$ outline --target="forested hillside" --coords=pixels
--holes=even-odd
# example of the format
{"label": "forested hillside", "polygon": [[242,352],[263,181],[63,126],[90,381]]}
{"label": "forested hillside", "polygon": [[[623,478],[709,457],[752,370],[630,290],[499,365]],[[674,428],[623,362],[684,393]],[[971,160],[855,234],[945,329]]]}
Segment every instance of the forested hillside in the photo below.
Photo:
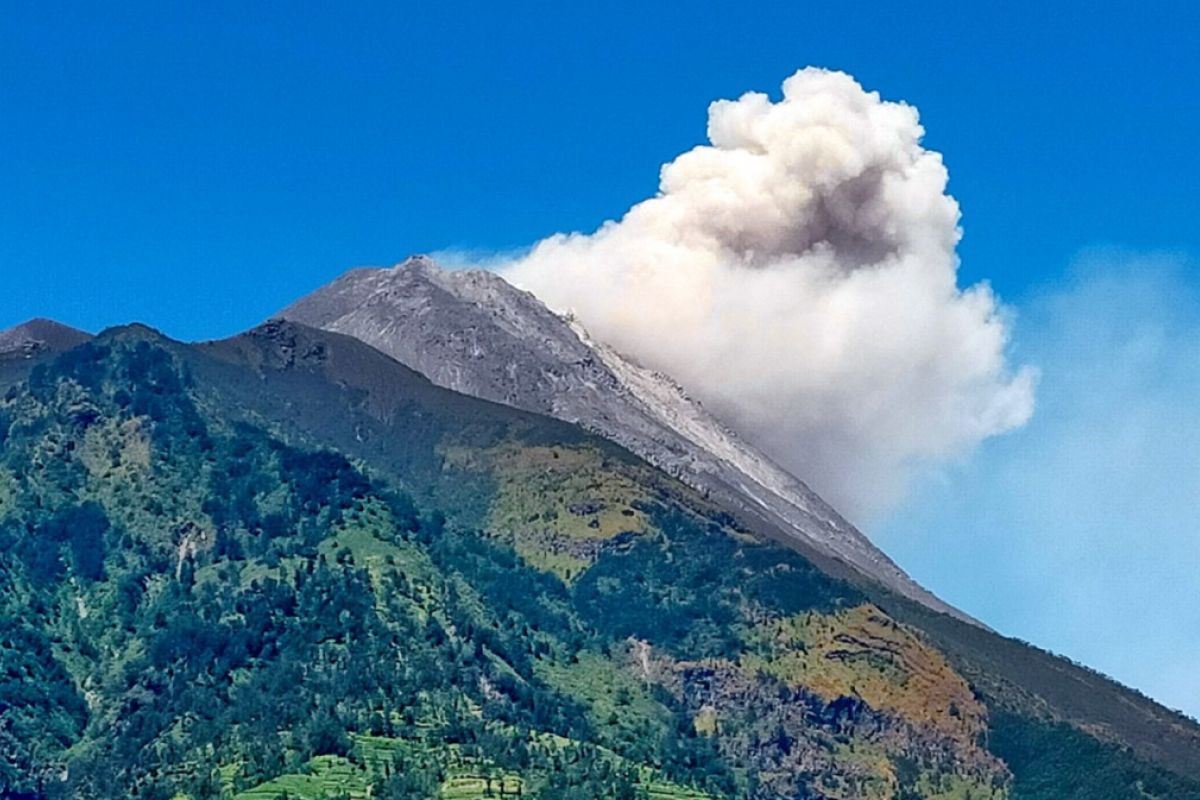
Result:
{"label": "forested hillside", "polygon": [[[140,327],[113,330],[72,350],[7,368],[0,410],[0,796],[63,798],[501,797],[590,798],[1200,798],[1184,757],[1195,726],[1147,703],[1137,721],[1085,732],[1076,716],[1096,713],[1037,684],[1015,685],[1007,640],[921,617],[890,598],[745,529],[734,518],[622,450],[567,425],[440,390],[369,347],[297,326],[273,325],[224,343],[185,347]],[[1158,734],[1158,713],[1178,730]],[[1101,698],[1118,690],[1097,677]]]}

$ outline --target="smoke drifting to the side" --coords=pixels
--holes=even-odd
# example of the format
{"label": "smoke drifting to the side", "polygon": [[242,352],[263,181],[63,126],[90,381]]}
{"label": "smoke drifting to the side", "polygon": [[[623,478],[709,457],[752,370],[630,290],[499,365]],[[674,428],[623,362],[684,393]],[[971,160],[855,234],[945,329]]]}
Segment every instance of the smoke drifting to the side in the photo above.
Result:
{"label": "smoke drifting to the side", "polygon": [[501,268],[506,277],[560,311],[573,311],[595,337],[674,377],[726,421],[810,483],[847,514],[862,521],[896,501],[913,467],[961,455],[984,438],[1023,424],[1032,412],[1034,375],[1028,367],[1014,372],[1006,362],[1007,327],[1002,310],[987,286],[956,287],[959,206],[946,192],[947,173],[939,154],[923,149],[917,111],[904,103],[885,102],[843,73],[806,68],[786,80],[778,103],[757,92],[710,105],[707,145],[695,148],[662,167],[659,193],[591,234],[556,234]]}

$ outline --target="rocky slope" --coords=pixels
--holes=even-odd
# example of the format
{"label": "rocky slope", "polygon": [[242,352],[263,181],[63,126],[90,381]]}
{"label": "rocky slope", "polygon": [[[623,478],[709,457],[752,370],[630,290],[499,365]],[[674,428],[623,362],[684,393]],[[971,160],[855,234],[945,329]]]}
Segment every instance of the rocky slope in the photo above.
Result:
{"label": "rocky slope", "polygon": [[530,294],[517,289],[492,272],[443,270],[428,257],[416,256],[390,269],[355,269],[282,310],[280,317],[356,337],[429,377],[435,384],[463,393],[576,423],[621,445],[748,520],[758,531],[776,538],[796,540],[933,609],[970,619],[920,586],[860,532],[803,483],[720,423],[667,376],[644,368],[591,338],[577,322],[557,316]]}
{"label": "rocky slope", "polygon": [[43,351],[53,352],[68,349],[84,342],[91,338],[90,334],[52,320],[41,318],[35,318],[0,332],[0,359],[28,359]]}

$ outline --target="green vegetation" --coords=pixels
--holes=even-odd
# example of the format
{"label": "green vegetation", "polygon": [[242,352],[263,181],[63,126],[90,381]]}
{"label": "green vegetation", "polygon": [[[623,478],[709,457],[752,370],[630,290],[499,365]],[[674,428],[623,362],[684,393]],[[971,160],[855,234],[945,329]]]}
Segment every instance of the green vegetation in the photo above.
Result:
{"label": "green vegetation", "polygon": [[1165,771],[1151,769],[1128,752],[1100,741],[1064,724],[1041,722],[1006,713],[994,714],[991,736],[992,747],[1012,767],[1015,777],[1012,794],[1013,800],[1200,800],[1200,783],[1182,778]]}
{"label": "green vegetation", "polygon": [[568,663],[541,661],[534,665],[538,675],[556,690],[579,699],[586,707],[589,721],[600,742],[606,746],[647,762],[654,758],[653,743],[662,741],[668,736],[673,720],[669,711],[632,669],[624,668],[616,661],[606,655],[585,651],[579,653]]}
{"label": "green vegetation", "polygon": [[530,565],[552,572],[567,582],[586,569],[605,545],[618,537],[628,537],[649,532],[652,526],[638,504],[646,490],[633,476],[610,468],[603,452],[589,447],[524,446],[511,442],[482,452],[455,447],[446,452],[450,463],[484,467],[496,478],[496,494],[486,527],[509,542]]}
{"label": "green vegetation", "polygon": [[[1073,729],[987,711],[976,698],[982,679],[967,680],[929,641],[793,551],[746,537],[726,516],[638,461],[571,428],[452,396],[423,397],[428,384],[396,385],[385,429],[354,415],[367,401],[322,382],[286,401],[293,418],[317,417],[337,442],[387,442],[386,450],[341,452],[317,447],[267,413],[282,387],[308,387],[300,370],[323,369],[322,349],[275,336],[242,367],[239,354],[221,351],[217,361],[137,329],[111,333],[34,368],[0,403],[0,798],[269,799],[357,798],[643,798],[650,800],[799,797],[981,799],[1061,797],[1080,767],[1103,777],[1111,797],[1192,798],[1192,786]],[[345,401],[350,436],[327,417]]]}
{"label": "green vegetation", "polygon": [[896,713],[908,719],[922,722],[969,747],[985,729],[986,711],[963,679],[953,671],[942,655],[909,629],[896,623],[870,603],[830,615],[810,611],[762,624],[751,633],[753,652],[741,661],[749,668],[762,670],[790,684],[806,687],[829,700],[853,694],[862,697],[871,707]]}
{"label": "green vegetation", "polygon": [[[1027,781],[1035,782],[1044,797],[1071,797],[1077,785],[1092,785],[1079,779],[1083,773],[1070,765],[1070,759],[1092,752],[1093,762],[1123,765],[1121,770],[1109,772],[1104,796],[1146,800],[1143,788],[1170,779],[1185,798],[1200,788],[1200,733],[1195,722],[1091,670],[1015,639],[1005,638],[947,616],[936,614],[910,601],[876,590],[872,596],[890,615],[920,629],[923,637],[943,654],[989,709],[990,748],[1006,761],[1015,778],[1014,793]],[[1045,737],[1046,756],[1042,761],[1020,755],[1026,751],[1008,746],[1036,734],[1046,724],[1059,735]],[[1005,732],[1006,727],[1023,720],[1029,728]]]}
{"label": "green vegetation", "polygon": [[[422,515],[407,496],[375,483],[335,452],[295,450],[251,425],[214,416],[198,400],[188,373],[166,349],[135,335],[84,346],[32,374],[28,383],[7,397],[3,467],[16,485],[0,523],[3,612],[3,792],[80,797],[213,797],[231,793],[427,792],[466,797],[477,789],[549,796],[637,796],[653,787],[704,783],[706,772],[689,775],[682,765],[712,757],[690,757],[692,736],[677,740],[673,711],[643,695],[644,715],[661,721],[648,739],[598,735],[581,700],[545,681],[608,641],[578,608],[571,590],[556,575],[531,568],[509,545],[448,524],[441,514]],[[358,745],[396,738],[414,742],[401,777]],[[494,786],[473,771],[496,770]]]}

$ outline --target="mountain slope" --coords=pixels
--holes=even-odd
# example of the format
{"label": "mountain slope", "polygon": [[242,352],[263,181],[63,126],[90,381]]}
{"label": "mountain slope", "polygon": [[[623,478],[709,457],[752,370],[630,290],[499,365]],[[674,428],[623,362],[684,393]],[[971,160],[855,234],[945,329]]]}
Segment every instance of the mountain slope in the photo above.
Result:
{"label": "mountain slope", "polygon": [[[366,394],[332,376],[382,364],[383,356],[350,339],[277,324],[225,343],[186,348],[138,327],[111,332],[38,368],[5,395],[0,499],[1,643],[4,671],[21,681],[0,685],[3,791],[78,797],[205,797],[260,786],[261,797],[316,781],[385,788],[393,761],[418,765],[422,791],[491,774],[548,798],[571,786],[592,798],[641,791],[695,796],[832,791],[867,798],[898,784],[894,763],[920,755],[920,764],[902,781],[981,788],[1006,782],[1005,767],[974,740],[987,715],[937,653],[889,621],[854,588],[823,575],[793,552],[748,538],[701,498],[619,449],[570,426],[439,390],[398,364]],[[368,477],[335,452],[295,449],[269,430],[285,416],[298,436],[320,433],[290,398],[299,394],[332,412],[336,396],[394,427],[357,431],[356,438],[388,434],[393,473],[426,497],[439,497],[441,481],[486,494],[486,536],[417,510],[408,495]],[[836,652],[838,631],[861,638],[852,661],[792,662],[794,626],[808,626]],[[942,689],[930,698],[906,694],[895,675],[911,675]],[[843,697],[849,682],[868,679],[873,705]],[[905,664],[872,666],[892,646],[903,648]],[[534,516],[579,517],[542,528]],[[771,619],[788,633],[775,642]],[[778,675],[755,666],[780,662]]]}
{"label": "mountain slope", "polygon": [[917,584],[869,540],[805,485],[717,421],[667,377],[630,362],[610,348],[591,341],[581,327],[552,313],[539,300],[486,271],[444,271],[426,257],[414,257],[391,269],[354,269],[281,311],[280,317],[356,337],[431,378],[434,383],[463,393],[576,423],[625,447],[749,521],[763,534],[801,541],[818,552],[843,561],[873,579],[936,610],[970,620]]}
{"label": "mountain slope", "polygon": [[11,359],[27,359],[44,352],[59,352],[81,344],[91,338],[90,334],[52,320],[41,318],[35,318],[0,332],[0,360]]}
{"label": "mountain slope", "polygon": [[277,322],[223,342],[182,346],[139,326],[117,330],[36,366],[0,400],[0,797],[321,797],[480,797],[512,792],[549,798],[650,797],[1004,798],[1198,798],[1197,726],[1087,671],[885,592],[874,594],[823,573],[794,551],[751,537],[732,515],[627,452],[572,425],[446,391],[353,338]]}
{"label": "mountain slope", "polygon": [[[263,377],[240,396],[239,402],[259,405],[256,418],[271,419],[280,430],[351,453],[395,481],[404,481],[404,467],[391,452],[399,439],[409,441],[405,419],[391,410],[398,396],[422,397],[422,417],[450,415],[447,430],[459,429],[465,421],[496,417],[535,421],[539,434],[522,434],[535,443],[551,429],[556,437],[580,436],[577,428],[491,403],[482,403],[430,385],[427,380],[352,338],[274,322],[235,339],[203,346],[214,350],[247,351],[240,358],[254,364],[271,362],[274,368],[257,368]],[[939,648],[990,707],[1051,722],[1065,722],[1187,774],[1200,777],[1200,730],[1192,721],[1092,671],[1028,645],[937,612],[918,602],[850,575],[857,587],[894,617],[917,628]],[[448,496],[444,488],[426,494],[410,481],[409,489],[443,508],[472,509],[466,523],[485,527],[501,525],[536,548],[562,549],[535,526],[522,525],[524,515],[537,513],[546,496],[526,496],[518,502],[507,493],[506,504],[520,510],[501,514],[478,511],[469,499],[489,490],[478,486],[508,486],[530,477],[530,469],[512,469],[512,462],[481,457],[476,465],[485,470],[503,469],[500,478],[465,479],[462,473],[441,472],[445,483],[463,490]],[[832,574],[845,575],[801,540],[789,538],[789,545]],[[584,520],[559,502],[565,513],[537,524]],[[334,385],[343,400],[325,399],[321,385]],[[325,355],[307,364],[294,353],[317,351]],[[287,410],[268,408],[271,397],[287,397]],[[607,469],[619,449],[608,448]],[[662,489],[647,472],[640,479]],[[339,401],[343,410],[332,415],[328,410]],[[204,378],[203,365],[196,364],[196,374]],[[262,355],[277,349],[281,356]],[[585,495],[584,506],[595,499]]]}

